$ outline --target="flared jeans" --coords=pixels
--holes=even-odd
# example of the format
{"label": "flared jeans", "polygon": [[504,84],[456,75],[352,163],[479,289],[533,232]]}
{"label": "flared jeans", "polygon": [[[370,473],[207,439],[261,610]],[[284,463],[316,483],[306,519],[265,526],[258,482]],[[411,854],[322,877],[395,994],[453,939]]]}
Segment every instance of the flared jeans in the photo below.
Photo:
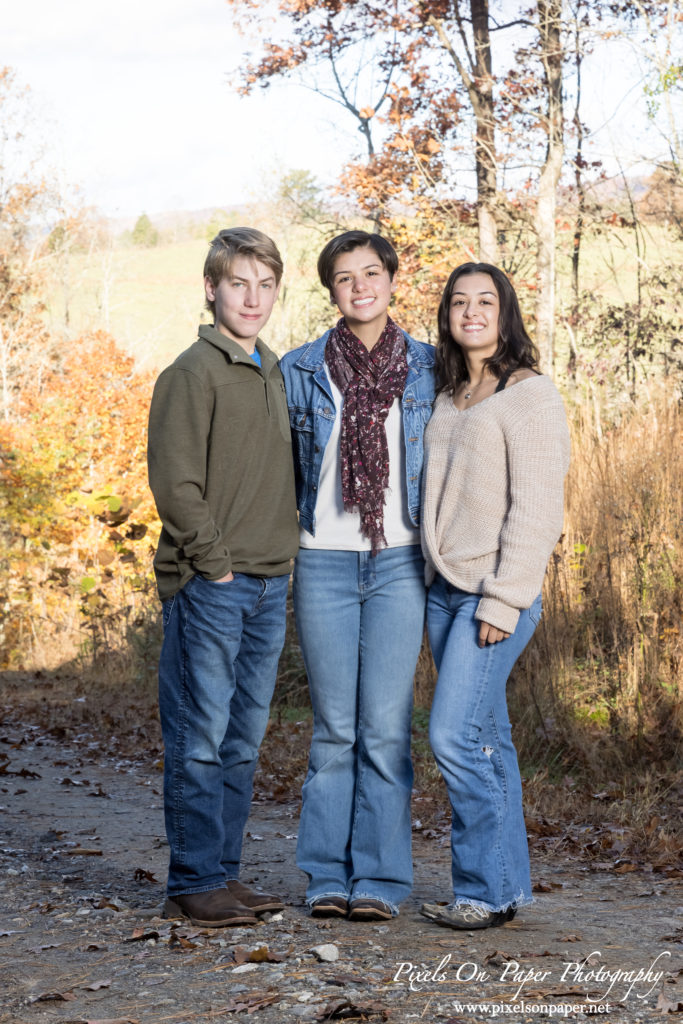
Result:
{"label": "flared jeans", "polygon": [[296,862],[309,877],[308,903],[323,895],[384,900],[396,914],[398,905],[410,892],[412,883],[410,800],[413,776],[410,748],[414,672],[423,637],[425,608],[424,563],[419,545],[382,549],[374,558],[369,551],[301,549],[295,564],[293,594],[297,626],[310,686],[314,719],[308,774],[305,781]]}
{"label": "flared jeans", "polygon": [[430,741],[435,758],[446,784],[452,811],[451,835],[453,904],[470,903],[495,912],[532,902],[528,847],[523,813],[521,780],[507,708],[506,685],[513,666],[531,638],[541,615],[541,597],[537,598],[529,609],[522,610],[514,633],[505,640],[481,648],[478,644],[479,623],[474,617],[481,596],[461,591],[438,575],[429,590],[427,617],[429,636],[438,676],[430,720]]}

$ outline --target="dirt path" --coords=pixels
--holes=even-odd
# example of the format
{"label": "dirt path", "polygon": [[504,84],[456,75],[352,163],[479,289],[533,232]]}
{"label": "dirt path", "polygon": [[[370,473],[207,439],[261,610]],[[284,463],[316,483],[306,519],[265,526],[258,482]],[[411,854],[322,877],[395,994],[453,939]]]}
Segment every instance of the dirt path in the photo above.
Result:
{"label": "dirt path", "polygon": [[[503,928],[465,934],[437,928],[418,915],[420,902],[448,895],[448,846],[415,835],[415,891],[395,921],[378,925],[312,921],[305,910],[303,877],[293,865],[298,808],[292,804],[255,803],[245,844],[243,879],[287,895],[288,909],[253,928],[202,930],[160,918],[167,853],[162,823],[160,765],[103,760],[98,743],[58,742],[29,727],[7,726],[0,733],[0,755],[9,759],[0,780],[3,833],[0,855],[0,1021],[21,1024],[92,1021],[191,1024],[253,1018],[263,1023],[333,1020],[468,1022],[493,1020],[584,1019],[594,1013],[618,1022],[644,1021],[683,1011],[683,896],[679,882],[641,871],[619,876],[558,855],[535,853],[533,867],[538,901]],[[557,1004],[574,1007],[564,1015]],[[249,951],[263,950],[249,962]]]}

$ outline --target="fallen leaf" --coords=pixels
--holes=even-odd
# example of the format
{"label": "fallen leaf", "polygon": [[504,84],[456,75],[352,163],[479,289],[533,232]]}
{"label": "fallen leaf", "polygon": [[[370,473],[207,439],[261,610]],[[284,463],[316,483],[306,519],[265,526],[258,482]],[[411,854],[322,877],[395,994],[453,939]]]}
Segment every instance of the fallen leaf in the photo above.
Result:
{"label": "fallen leaf", "polygon": [[159,885],[158,881],[152,872],[141,868],[136,868],[133,876],[135,881],[141,881],[145,880]]}
{"label": "fallen leaf", "polygon": [[10,762],[8,760],[1,764],[0,765],[0,774],[31,779],[40,779],[42,776],[38,773],[25,768],[16,771],[8,769],[7,766]]}
{"label": "fallen leaf", "polygon": [[534,892],[548,893],[563,887],[563,883],[559,882],[551,882],[541,879],[534,883],[532,888]]}
{"label": "fallen leaf", "polygon": [[388,1012],[378,1003],[369,1003],[362,1005],[357,1005],[347,1000],[342,1002],[327,1004],[314,1019],[319,1022],[348,1019],[367,1020],[373,1017],[377,1017],[382,1021],[387,1021],[389,1017]]}
{"label": "fallen leaf", "polygon": [[514,960],[514,957],[502,951],[494,950],[494,951],[486,955],[483,960],[484,964],[496,966],[502,965],[510,961]]}
{"label": "fallen leaf", "polygon": [[89,991],[97,991],[101,989],[111,987],[111,979],[104,980],[96,981],[86,986],[81,986],[84,990]]}
{"label": "fallen leaf", "polygon": [[93,903],[94,909],[112,909],[117,912],[121,912],[123,908],[116,903],[109,899],[104,897],[94,904]]}
{"label": "fallen leaf", "polygon": [[562,937],[558,941],[565,942],[578,942],[582,941],[582,937],[578,935],[574,934],[569,934]]}
{"label": "fallen leaf", "polygon": [[660,993],[655,1008],[666,1013],[678,1013],[683,1012],[683,1002],[679,1000],[672,1001],[665,996],[664,993]]}
{"label": "fallen leaf", "polygon": [[197,948],[197,943],[193,943],[189,939],[175,931],[173,931],[169,938],[168,945],[170,948],[179,947],[182,949],[193,949]]}
{"label": "fallen leaf", "polygon": [[75,992],[68,991],[63,993],[57,992],[47,992],[31,998],[28,1002],[32,1004],[36,1002],[51,1001],[70,1001],[76,999]]}
{"label": "fallen leaf", "polygon": [[233,957],[235,964],[240,965],[247,963],[259,963],[263,962],[280,963],[285,959],[286,955],[270,951],[268,947],[264,945],[252,950],[247,950],[240,946],[235,947],[233,951]]}
{"label": "fallen leaf", "polygon": [[109,795],[102,788],[101,784],[97,783],[97,788],[93,791],[87,794],[88,797],[101,798],[109,798]]}
{"label": "fallen leaf", "polygon": [[102,850],[77,847],[73,849],[63,851],[64,854],[68,856],[102,856]]}
{"label": "fallen leaf", "polygon": [[245,995],[224,1007],[222,1012],[229,1013],[237,1013],[246,1012],[250,1014],[271,1004],[280,1000],[281,997],[279,993],[264,996],[257,993],[246,993]]}
{"label": "fallen leaf", "polygon": [[155,930],[146,931],[142,928],[138,928],[133,931],[132,935],[122,940],[126,943],[141,941],[146,941],[150,939],[159,939],[159,932]]}

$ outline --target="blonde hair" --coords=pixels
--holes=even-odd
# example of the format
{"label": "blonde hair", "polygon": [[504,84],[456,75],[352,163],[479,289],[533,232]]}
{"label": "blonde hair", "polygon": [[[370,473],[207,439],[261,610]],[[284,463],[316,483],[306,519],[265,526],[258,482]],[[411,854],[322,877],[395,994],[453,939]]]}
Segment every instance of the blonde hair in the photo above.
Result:
{"label": "blonde hair", "polygon": [[[243,256],[257,260],[272,270],[278,285],[282,277],[283,271],[282,258],[275,244],[271,238],[259,230],[245,226],[221,230],[212,241],[204,265],[204,277],[209,278],[215,289],[221,280],[229,275],[235,257]],[[215,316],[215,303],[206,298],[206,308]]]}

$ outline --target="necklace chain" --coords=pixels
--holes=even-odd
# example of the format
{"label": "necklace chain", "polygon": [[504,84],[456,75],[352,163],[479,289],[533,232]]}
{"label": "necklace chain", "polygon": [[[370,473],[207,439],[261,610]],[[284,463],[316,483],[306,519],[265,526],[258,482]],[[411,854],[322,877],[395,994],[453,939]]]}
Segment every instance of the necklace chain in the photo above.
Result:
{"label": "necklace chain", "polygon": [[[471,397],[474,392],[477,391],[486,378],[482,378],[474,387],[470,387],[468,391],[464,395],[464,399],[467,400]],[[470,383],[468,380],[468,384]]]}

